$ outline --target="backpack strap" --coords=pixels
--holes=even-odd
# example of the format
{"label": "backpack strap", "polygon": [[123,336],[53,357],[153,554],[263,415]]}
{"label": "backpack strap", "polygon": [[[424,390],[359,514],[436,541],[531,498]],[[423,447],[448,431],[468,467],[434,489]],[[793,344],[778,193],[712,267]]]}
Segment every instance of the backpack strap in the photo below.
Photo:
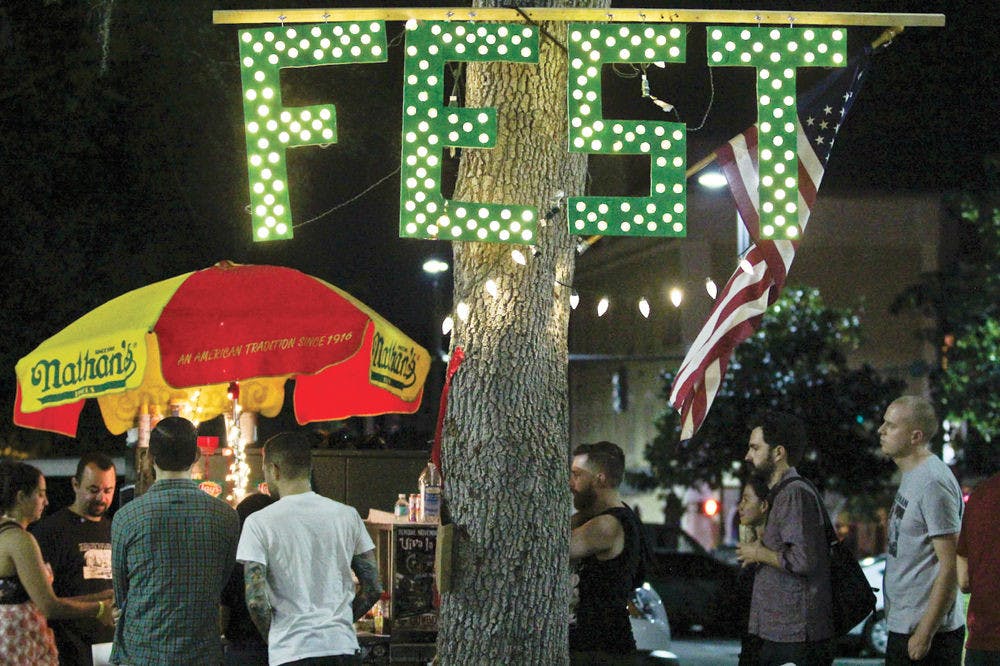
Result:
{"label": "backpack strap", "polygon": [[828,512],[822,501],[819,491],[811,481],[800,475],[784,479],[772,489],[768,492],[768,499],[769,505],[773,506],[773,502],[780,491],[793,482],[800,481],[810,489],[817,501],[819,510],[824,522],[824,526],[827,537],[828,543],[832,544],[839,541],[833,529],[832,522]]}

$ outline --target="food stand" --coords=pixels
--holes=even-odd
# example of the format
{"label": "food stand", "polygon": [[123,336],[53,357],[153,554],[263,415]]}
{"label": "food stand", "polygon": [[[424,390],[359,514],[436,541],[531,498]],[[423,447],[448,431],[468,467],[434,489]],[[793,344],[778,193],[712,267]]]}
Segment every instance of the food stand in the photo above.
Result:
{"label": "food stand", "polygon": [[[365,656],[365,663],[377,664],[402,663],[428,663],[435,657],[438,614],[441,593],[447,590],[450,584],[451,550],[453,526],[426,522],[410,522],[407,516],[399,516],[373,508],[365,523],[375,544],[380,578],[390,595],[389,612],[383,621],[383,635],[360,631],[359,637]],[[388,655],[383,647],[388,644]]]}

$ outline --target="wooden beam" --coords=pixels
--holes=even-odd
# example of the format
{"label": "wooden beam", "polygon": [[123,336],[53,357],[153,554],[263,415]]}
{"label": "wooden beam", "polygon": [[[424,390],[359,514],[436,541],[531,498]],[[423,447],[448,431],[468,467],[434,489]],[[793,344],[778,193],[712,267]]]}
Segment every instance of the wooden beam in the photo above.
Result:
{"label": "wooden beam", "polygon": [[645,23],[799,25],[938,27],[945,26],[945,14],[917,14],[793,11],[724,10],[710,9],[698,10],[651,8],[643,9],[610,7],[605,9],[577,8],[482,8],[460,7],[425,8],[365,8],[345,9],[332,7],[324,9],[215,10],[212,21],[217,24],[288,24],[379,20],[404,21],[411,19],[434,21],[492,21],[523,22],[525,14],[532,22],[628,22]]}

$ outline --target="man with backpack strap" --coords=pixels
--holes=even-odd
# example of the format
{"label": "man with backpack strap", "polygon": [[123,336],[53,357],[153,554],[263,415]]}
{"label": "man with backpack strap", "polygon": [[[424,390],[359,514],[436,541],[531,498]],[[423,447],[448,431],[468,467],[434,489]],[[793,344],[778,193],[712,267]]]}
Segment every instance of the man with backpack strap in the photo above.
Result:
{"label": "man with backpack strap", "polygon": [[829,554],[823,510],[816,495],[793,467],[800,461],[806,446],[806,430],[801,420],[789,414],[770,412],[762,415],[753,422],[746,462],[768,479],[770,511],[761,541],[737,545],[737,555],[742,564],[761,563],[754,582],[748,630],[752,634],[761,637],[760,666],[774,666],[791,663],[800,666],[828,666],[833,660],[833,627]]}

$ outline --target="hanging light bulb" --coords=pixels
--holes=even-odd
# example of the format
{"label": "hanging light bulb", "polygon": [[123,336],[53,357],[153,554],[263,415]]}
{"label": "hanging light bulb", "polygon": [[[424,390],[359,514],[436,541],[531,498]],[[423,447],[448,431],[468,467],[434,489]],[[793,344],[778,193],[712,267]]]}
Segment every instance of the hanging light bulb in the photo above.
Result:
{"label": "hanging light bulb", "polygon": [[744,257],[739,260],[739,266],[743,271],[749,275],[753,275],[754,271],[753,265],[751,264],[749,260]]}
{"label": "hanging light bulb", "polygon": [[580,300],[579,293],[573,288],[570,295],[570,301],[571,309],[575,310],[579,304]]}
{"label": "hanging light bulb", "polygon": [[515,263],[523,266],[526,265],[526,258],[522,251],[518,248],[514,248],[511,252],[511,258]]}
{"label": "hanging light bulb", "polygon": [[674,287],[670,289],[669,295],[671,302],[675,307],[679,307],[683,300],[683,292],[679,287]]}
{"label": "hanging light bulb", "polygon": [[650,305],[648,301],[645,297],[641,297],[638,303],[638,308],[640,312],[644,318],[648,319],[650,315]]}
{"label": "hanging light bulb", "polygon": [[609,301],[607,297],[602,297],[599,302],[597,306],[597,313],[598,317],[603,316],[607,311],[609,307]]}
{"label": "hanging light bulb", "polygon": [[470,308],[468,304],[463,301],[458,304],[456,308],[457,315],[462,322],[467,322],[470,312]]}
{"label": "hanging light bulb", "polygon": [[705,287],[708,294],[712,299],[716,298],[718,291],[717,285],[711,277],[707,277],[705,281]]}
{"label": "hanging light bulb", "polygon": [[491,296],[495,298],[498,296],[498,288],[496,283],[493,279],[489,279],[485,282],[484,287],[487,293]]}
{"label": "hanging light bulb", "polygon": [[449,315],[444,318],[441,326],[442,334],[447,335],[453,330],[454,324],[454,319]]}

